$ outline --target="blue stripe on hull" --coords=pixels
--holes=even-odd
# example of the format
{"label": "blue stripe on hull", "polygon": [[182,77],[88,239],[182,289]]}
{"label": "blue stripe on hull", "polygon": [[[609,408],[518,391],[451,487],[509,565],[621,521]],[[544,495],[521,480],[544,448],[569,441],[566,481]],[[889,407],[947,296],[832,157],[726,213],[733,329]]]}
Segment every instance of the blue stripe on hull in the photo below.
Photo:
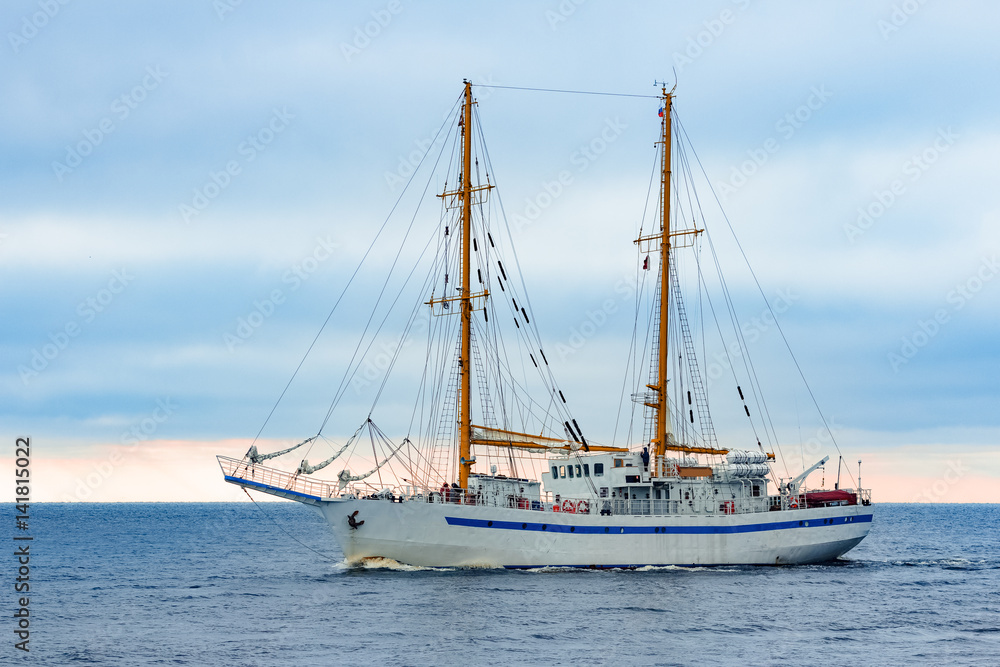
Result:
{"label": "blue stripe on hull", "polygon": [[579,525],[573,526],[562,524],[522,522],[446,517],[448,525],[507,530],[529,530],[559,533],[594,534],[730,534],[818,527],[856,523],[872,522],[873,514],[837,517],[725,526],[607,526]]}

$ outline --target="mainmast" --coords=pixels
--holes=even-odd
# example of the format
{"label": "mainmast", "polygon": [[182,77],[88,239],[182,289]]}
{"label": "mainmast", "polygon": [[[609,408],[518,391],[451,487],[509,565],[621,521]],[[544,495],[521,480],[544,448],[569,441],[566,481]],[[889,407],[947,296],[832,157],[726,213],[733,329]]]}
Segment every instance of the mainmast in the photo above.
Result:
{"label": "mainmast", "polygon": [[667,447],[668,397],[667,389],[669,281],[670,243],[670,185],[671,163],[671,118],[672,92],[668,93],[664,85],[662,89],[663,106],[661,167],[661,232],[659,240],[660,248],[660,290],[658,348],[658,367],[656,385],[651,387],[656,391],[656,402],[655,406],[656,426],[653,441],[655,454],[658,460],[664,456]]}
{"label": "mainmast", "polygon": [[471,173],[471,145],[472,141],[471,122],[472,96],[471,81],[466,80],[462,130],[462,141],[463,159],[461,193],[462,201],[461,318],[461,353],[459,363],[460,374],[459,393],[459,416],[458,421],[459,439],[458,482],[460,488],[466,489],[470,470],[473,462],[471,455],[471,444],[472,428],[470,390],[471,382],[471,322],[472,310],[470,284],[471,263],[470,259],[471,241],[471,200],[472,196]]}
{"label": "mainmast", "polygon": [[[643,395],[643,404],[654,411],[655,427],[651,439],[655,461],[653,472],[655,477],[667,449],[689,453],[712,454],[725,454],[729,451],[712,447],[683,445],[669,439],[671,428],[667,389],[668,357],[668,330],[670,298],[671,237],[696,235],[704,231],[697,229],[671,230],[670,217],[671,192],[672,112],[673,91],[667,92],[665,85],[662,89],[662,134],[659,143],[662,147],[660,188],[660,232],[641,237],[634,242],[645,252],[651,252],[658,248],[660,253],[660,274],[656,355],[657,362],[656,376],[647,387],[654,393]],[[699,411],[703,408],[699,402]]]}

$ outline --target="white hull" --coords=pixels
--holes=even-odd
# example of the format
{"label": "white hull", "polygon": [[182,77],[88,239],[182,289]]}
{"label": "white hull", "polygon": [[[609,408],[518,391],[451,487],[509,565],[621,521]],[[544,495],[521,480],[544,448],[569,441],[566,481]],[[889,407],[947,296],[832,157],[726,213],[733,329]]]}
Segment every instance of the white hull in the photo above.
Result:
{"label": "white hull", "polygon": [[[581,567],[637,567],[651,565],[773,565],[814,563],[834,560],[858,544],[870,530],[872,507],[860,505],[780,511],[738,515],[678,516],[578,515],[492,507],[353,499],[331,499],[313,504],[329,523],[349,563],[368,558],[387,558],[411,565],[438,567],[493,567],[526,568],[552,566]],[[356,529],[349,526],[348,516],[355,512],[365,523]]]}

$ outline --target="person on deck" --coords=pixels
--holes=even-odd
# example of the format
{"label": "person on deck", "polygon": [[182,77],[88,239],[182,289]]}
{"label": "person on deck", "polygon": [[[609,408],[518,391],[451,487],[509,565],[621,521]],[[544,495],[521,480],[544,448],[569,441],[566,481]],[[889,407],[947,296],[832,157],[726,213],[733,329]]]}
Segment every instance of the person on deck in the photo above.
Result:
{"label": "person on deck", "polygon": [[648,447],[644,447],[642,451],[641,456],[643,464],[645,470],[648,471],[649,462],[650,458]]}

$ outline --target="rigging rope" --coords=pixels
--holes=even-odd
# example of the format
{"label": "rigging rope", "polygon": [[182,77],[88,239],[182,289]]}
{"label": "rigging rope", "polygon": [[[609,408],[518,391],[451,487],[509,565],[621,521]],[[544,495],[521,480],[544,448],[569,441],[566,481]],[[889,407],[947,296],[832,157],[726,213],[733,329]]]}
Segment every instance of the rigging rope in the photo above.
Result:
{"label": "rigging rope", "polygon": [[[416,211],[415,210],[395,256],[389,271],[383,284],[378,297],[372,309],[371,315],[366,323],[365,328],[361,336],[348,365],[348,369],[342,379],[320,428],[320,433],[325,428],[335,409],[341,399],[346,392],[347,384],[357,371],[360,366],[360,359],[358,362],[358,366],[351,370],[360,348],[363,343],[366,336],[372,320],[377,312],[379,305],[384,294],[403,249],[406,241],[412,229],[419,210],[419,203]],[[432,141],[431,145],[435,144],[439,135],[444,128],[450,121],[458,102],[456,102],[442,124],[437,133]],[[407,187],[412,183],[413,179],[429,153],[427,150],[424,154],[407,183]],[[422,203],[425,194],[431,183],[434,170],[429,176],[420,199]],[[366,353],[371,346],[385,322],[385,318],[369,343]],[[438,155],[435,166],[440,159],[444,147]],[[391,311],[391,306],[386,315],[386,319]],[[394,205],[393,211],[397,208]],[[389,212],[391,217],[392,211]],[[397,301],[399,296],[397,293]],[[412,276],[412,270],[410,275]]]}
{"label": "rigging rope", "polygon": [[[341,293],[293,373],[253,440],[252,445],[256,442],[291,385],[305,361],[345,295],[377,241],[385,229],[394,212],[403,198],[428,153],[425,152],[386,217],[368,248],[365,252]],[[432,146],[442,130],[461,99],[459,95],[432,141]]]}
{"label": "rigging rope", "polygon": [[660,99],[660,96],[652,95],[630,94],[595,91],[586,91],[555,89],[526,87],[480,84],[473,83],[473,87],[500,89],[506,89],[539,92],[544,92],[606,96],[623,97],[654,99]]}
{"label": "rigging rope", "polygon": [[290,533],[283,527],[272,517],[268,515],[252,497],[244,486],[243,488],[244,492],[262,514],[278,527],[283,532],[291,539],[307,549],[315,553],[321,557],[333,563],[339,563],[343,561],[331,557],[302,542]]}
{"label": "rigging rope", "polygon": [[[835,437],[801,368],[770,304],[742,246],[716,192],[698,155],[694,149],[686,130],[678,119],[678,124],[701,170],[732,235],[749,270],[756,286],[761,295],[790,356],[826,430],[829,434],[832,442],[839,456],[843,456]],[[856,483],[848,466],[848,476]]]}

